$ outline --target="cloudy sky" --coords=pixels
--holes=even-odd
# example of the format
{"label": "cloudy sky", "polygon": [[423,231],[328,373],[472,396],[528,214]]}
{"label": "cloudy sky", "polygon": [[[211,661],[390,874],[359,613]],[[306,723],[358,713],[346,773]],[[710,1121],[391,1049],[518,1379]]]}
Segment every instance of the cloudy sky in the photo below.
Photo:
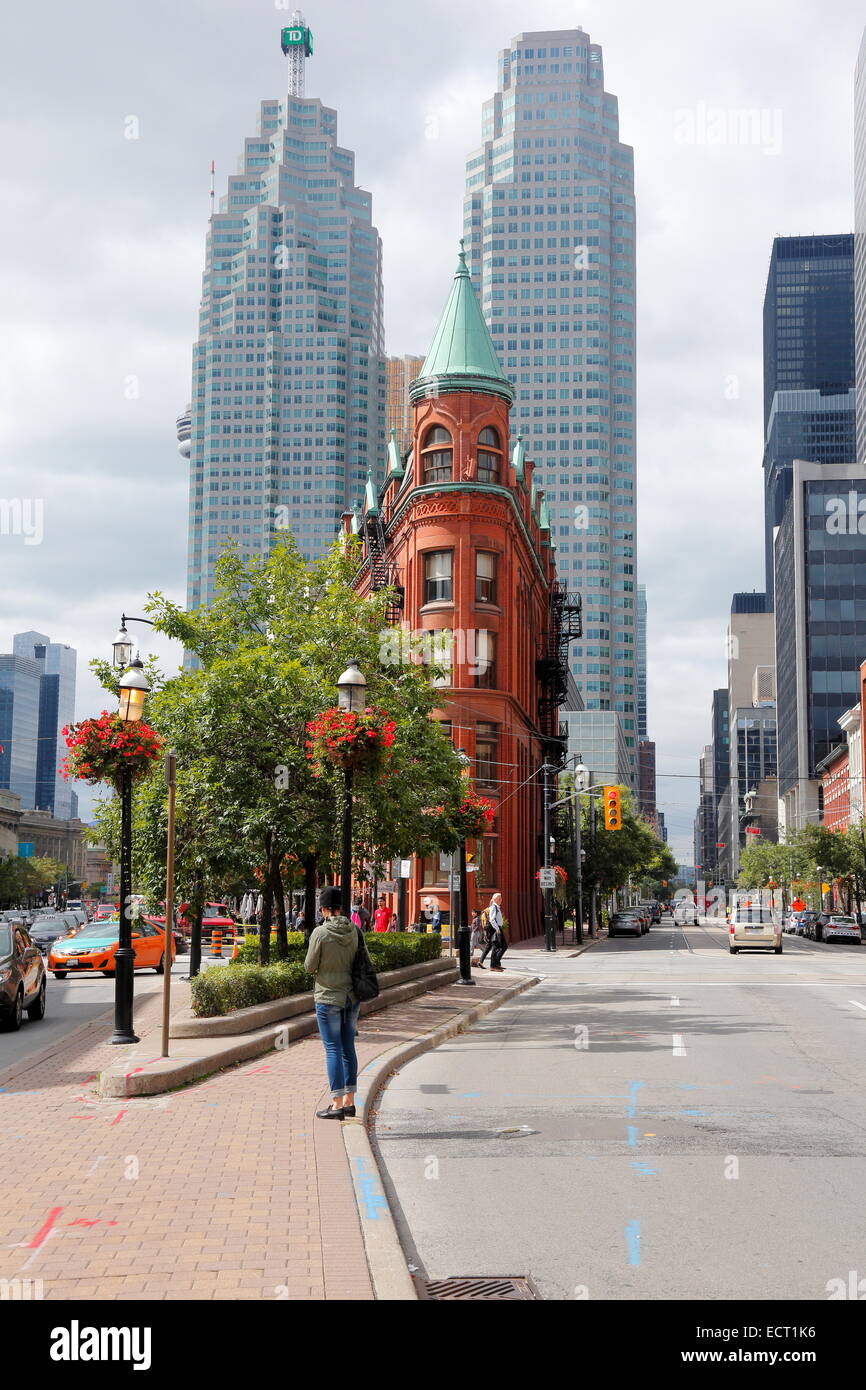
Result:
{"label": "cloudy sky", "polygon": [[[852,89],[856,55],[866,15],[859,0],[836,0],[819,15],[807,0],[589,0],[585,3],[431,0],[421,8],[396,0],[311,0],[305,12],[317,49],[307,68],[307,93],[338,109],[340,142],[356,151],[357,178],[373,195],[374,219],[384,240],[388,352],[426,351],[448,287],[461,225],[464,158],[480,141],[480,103],[495,89],[497,52],[522,30],[582,26],[604,48],[606,88],[619,97],[621,138],[635,147],[638,212],[638,444],[640,573],[649,590],[649,734],[658,741],[659,797],[679,857],[690,859],[698,756],[709,735],[711,691],[725,680],[724,637],[732,590],[763,588],[761,461],[761,308],[772,237],[853,229]],[[0,305],[0,498],[42,499],[43,543],[0,534],[0,651],[10,651],[13,632],[35,627],[79,652],[79,718],[103,707],[86,662],[106,653],[122,610],[138,614],[149,590],[185,599],[187,478],[175,444],[174,421],[187,400],[207,221],[210,160],[216,160],[218,193],[255,124],[260,100],[284,94],[285,72],[278,34],[292,7],[262,0],[84,0],[6,7],[0,50]],[[717,141],[731,111],[760,111],[754,139]],[[180,658],[172,643],[145,639],[169,670]]]}

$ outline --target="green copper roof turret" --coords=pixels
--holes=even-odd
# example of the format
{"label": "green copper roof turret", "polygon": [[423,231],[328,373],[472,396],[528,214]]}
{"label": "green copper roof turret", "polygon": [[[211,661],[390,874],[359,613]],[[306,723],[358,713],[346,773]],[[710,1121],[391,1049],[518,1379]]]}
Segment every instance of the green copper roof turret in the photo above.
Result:
{"label": "green copper roof turret", "polygon": [[518,432],[512,453],[512,463],[516,473],[517,480],[521,482],[525,483],[525,449],[522,434]]}
{"label": "green copper roof turret", "polygon": [[371,466],[368,470],[365,492],[364,505],[364,510],[366,514],[371,516],[378,515],[379,509],[379,501],[376,486],[373,479]]}
{"label": "green copper roof turret", "polygon": [[386,478],[401,478],[404,472],[400,452],[396,442],[396,428],[391,428],[387,452],[388,462],[386,473]]}
{"label": "green copper roof turret", "polygon": [[409,387],[409,397],[412,404],[427,397],[458,391],[471,391],[499,396],[511,404],[514,398],[514,389],[502,371],[490,333],[482,313],[471,281],[462,240],[458,263],[450,294],[420,375]]}

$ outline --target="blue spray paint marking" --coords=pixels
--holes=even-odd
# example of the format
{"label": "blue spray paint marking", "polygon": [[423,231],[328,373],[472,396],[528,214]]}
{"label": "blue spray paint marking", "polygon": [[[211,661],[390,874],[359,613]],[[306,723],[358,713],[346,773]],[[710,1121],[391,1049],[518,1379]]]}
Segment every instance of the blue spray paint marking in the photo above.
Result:
{"label": "blue spray paint marking", "polygon": [[638,1160],[632,1160],[630,1166],[638,1175],[653,1176],[658,1175],[658,1170],[652,1167],[646,1163]]}
{"label": "blue spray paint marking", "polygon": [[640,1221],[632,1220],[624,1230],[628,1253],[628,1262],[630,1266],[639,1266],[641,1261],[640,1252]]}
{"label": "blue spray paint marking", "polygon": [[684,1109],[682,1113],[691,1116],[706,1116],[711,1112],[701,1109]]}
{"label": "blue spray paint marking", "polygon": [[480,1092],[473,1092],[471,1093],[463,1093],[461,1098],[478,1098],[483,1094]]}
{"label": "blue spray paint marking", "polygon": [[628,1126],[627,1129],[629,1146],[636,1147],[637,1143],[637,1130],[635,1126]]}
{"label": "blue spray paint marking", "polygon": [[636,1112],[636,1108],[637,1093],[645,1084],[639,1081],[632,1081],[629,1086],[629,1104],[627,1110],[627,1118],[635,1118]]}
{"label": "blue spray paint marking", "polygon": [[373,1220],[378,1219],[379,1210],[388,1207],[383,1193],[376,1190],[376,1179],[372,1176],[365,1176],[364,1171],[365,1162],[363,1157],[356,1157],[355,1161],[359,1175],[357,1183],[361,1197],[366,1209],[364,1213],[368,1219]]}

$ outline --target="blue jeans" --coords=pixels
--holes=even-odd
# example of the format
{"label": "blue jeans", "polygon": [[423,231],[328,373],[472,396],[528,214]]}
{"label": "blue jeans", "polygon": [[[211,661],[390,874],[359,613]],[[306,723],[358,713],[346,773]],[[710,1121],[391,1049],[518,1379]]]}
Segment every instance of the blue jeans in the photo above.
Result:
{"label": "blue jeans", "polygon": [[334,1004],[316,1004],[315,1009],[318,1027],[325,1049],[329,1084],[333,1098],[340,1099],[344,1093],[355,1093],[358,1067],[355,1046],[355,1033],[361,1004],[351,1004],[348,1000],[344,1007]]}

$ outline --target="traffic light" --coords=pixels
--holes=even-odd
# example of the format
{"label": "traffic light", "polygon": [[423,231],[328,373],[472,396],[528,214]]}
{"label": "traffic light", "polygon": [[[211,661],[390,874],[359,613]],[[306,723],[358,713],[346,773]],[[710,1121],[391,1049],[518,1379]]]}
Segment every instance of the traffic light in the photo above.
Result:
{"label": "traffic light", "polygon": [[609,830],[618,830],[622,828],[622,821],[620,795],[620,787],[610,786],[604,789],[604,820],[605,828]]}

